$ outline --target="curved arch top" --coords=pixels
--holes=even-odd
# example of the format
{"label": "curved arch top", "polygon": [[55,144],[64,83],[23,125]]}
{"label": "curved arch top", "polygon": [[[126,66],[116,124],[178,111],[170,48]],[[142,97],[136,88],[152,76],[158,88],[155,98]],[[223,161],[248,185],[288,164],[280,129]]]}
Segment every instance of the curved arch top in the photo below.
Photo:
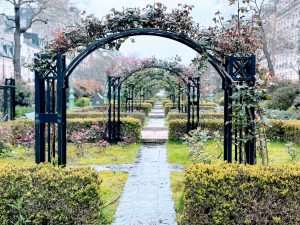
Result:
{"label": "curved arch top", "polygon": [[[187,37],[182,34],[175,33],[173,32],[160,29],[142,28],[137,29],[131,29],[119,32],[119,33],[112,34],[99,40],[98,40],[91,44],[83,51],[77,56],[72,61],[67,67],[64,72],[64,77],[68,78],[72,73],[79,63],[83,60],[90,54],[94,51],[103,46],[116,40],[133,36],[141,36],[145,35],[150,36],[155,36],[162,37],[176,41],[185,45],[196,51],[196,52],[200,54],[207,53],[207,49],[205,49],[201,46],[195,41]],[[213,56],[209,56],[209,58]]]}
{"label": "curved arch top", "polygon": [[186,82],[182,76],[176,71],[169,68],[168,68],[161,66],[156,65],[152,65],[150,66],[144,66],[141,68],[136,69],[127,74],[121,81],[121,85],[122,84],[133,75],[138,72],[145,71],[143,70],[150,69],[159,69],[167,71],[175,75],[184,83],[186,84]]}

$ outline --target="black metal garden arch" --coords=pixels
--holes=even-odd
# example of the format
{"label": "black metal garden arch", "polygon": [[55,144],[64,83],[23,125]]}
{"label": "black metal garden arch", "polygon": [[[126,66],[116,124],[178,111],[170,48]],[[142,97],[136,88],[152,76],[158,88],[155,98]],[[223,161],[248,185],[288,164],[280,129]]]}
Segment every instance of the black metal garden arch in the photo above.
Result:
{"label": "black metal garden arch", "polygon": [[[161,69],[173,73],[179,79],[188,86],[185,81],[180,75],[177,71],[171,69],[166,67],[155,65],[143,66],[140,68],[135,69],[130,72],[123,77],[117,76],[118,77],[110,76],[108,78],[108,94],[107,92],[108,100],[108,139],[111,143],[118,142],[121,138],[121,117],[120,119],[121,111],[121,87],[129,78],[135,74],[143,71],[149,69],[154,69],[152,68]],[[133,111],[134,107],[134,91],[135,85],[133,85],[130,91],[129,96],[126,97],[126,111]],[[188,128],[190,128],[190,120],[188,120]]]}
{"label": "black metal garden arch", "polygon": [[[48,161],[51,161],[51,155],[54,156],[56,151],[55,143],[56,137],[55,133],[51,136],[50,127],[55,131],[57,124],[58,133],[57,137],[58,153],[58,164],[63,165],[67,163],[67,149],[66,127],[67,123],[66,116],[67,101],[66,96],[66,92],[69,85],[69,77],[80,62],[97,49],[116,40],[136,36],[144,35],[161,37],[173,40],[183,44],[201,54],[207,54],[209,63],[214,67],[222,78],[225,95],[224,98],[225,102],[224,113],[224,160],[232,163],[232,109],[229,107],[232,102],[231,98],[232,92],[232,81],[249,82],[249,85],[254,85],[255,79],[255,56],[247,57],[237,57],[233,56],[227,57],[223,63],[218,60],[208,52],[209,49],[203,48],[201,45],[184,35],[160,29],[142,28],[137,29],[130,29],[109,35],[91,44],[84,50],[67,66],[65,56],[61,54],[55,55],[55,65],[50,65],[42,70],[35,70],[35,130],[36,163],[46,162],[46,147],[48,151]],[[245,143],[246,160],[248,164],[255,164],[255,137]],[[52,55],[37,55],[37,58],[52,60]],[[250,126],[246,131],[254,133],[254,126]]]}
{"label": "black metal garden arch", "polygon": [[[175,74],[178,78],[183,84],[187,90],[186,93],[188,97],[188,101],[187,105],[188,105],[186,112],[187,112],[187,130],[188,132],[193,129],[195,129],[199,126],[200,116],[200,77],[198,76],[191,76],[188,81],[184,80],[183,78],[178,71],[168,68],[160,66],[155,66],[143,67],[146,68],[156,68],[168,71],[172,74]],[[180,112],[182,112],[181,99],[180,95],[179,93],[177,105],[179,113]],[[134,71],[130,73],[124,78],[122,83],[123,83],[137,71],[142,71],[140,70],[134,70]],[[180,83],[178,88],[180,93],[181,92],[182,94],[182,91]],[[136,84],[143,79],[145,78],[141,77],[141,79],[136,82]],[[134,100],[133,99],[133,94],[132,94],[130,99]],[[175,98],[172,103],[175,104]],[[132,93],[133,93],[134,87],[133,88],[131,92]],[[189,106],[193,105],[193,107],[192,108]],[[196,108],[196,113],[195,110],[195,106]]]}

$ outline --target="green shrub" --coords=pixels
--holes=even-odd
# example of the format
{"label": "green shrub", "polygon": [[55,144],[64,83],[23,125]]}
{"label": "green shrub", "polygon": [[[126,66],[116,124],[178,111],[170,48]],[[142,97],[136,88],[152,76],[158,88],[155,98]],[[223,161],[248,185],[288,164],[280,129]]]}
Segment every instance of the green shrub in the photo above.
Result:
{"label": "green shrub", "polygon": [[28,166],[0,165],[0,220],[2,225],[17,224],[34,224],[38,225],[43,224],[99,224],[98,218],[102,204],[101,197],[99,190],[101,181],[97,172],[89,168],[83,169],[57,168],[50,165]]}
{"label": "green shrub", "polygon": [[182,222],[183,225],[199,225],[203,224],[220,225],[234,224],[238,225],[257,224],[300,224],[299,210],[300,194],[300,165],[261,166],[263,165],[250,166],[235,164],[222,164],[216,163],[211,165],[203,164],[198,164],[191,166],[187,169],[185,174],[184,207]]}
{"label": "green shrub", "polygon": [[140,140],[141,136],[141,130],[142,128],[141,121],[137,119],[128,117],[126,118],[122,118],[121,121],[121,136],[134,142],[136,142]]}
{"label": "green shrub", "polygon": [[[71,119],[78,118],[102,118],[107,119],[108,117],[108,113],[106,112],[93,112],[95,111],[87,112],[76,112],[72,111],[67,113],[67,118]],[[145,114],[137,111],[138,112],[121,112],[121,117],[130,117],[138,119],[144,124],[145,120]]]}
{"label": "green shrub", "polygon": [[167,116],[171,109],[175,108],[177,106],[175,104],[171,103],[166,103],[165,102],[164,107],[165,116]]}
{"label": "green shrub", "polygon": [[[224,118],[224,114],[222,113],[211,112],[207,113],[201,113],[200,111],[200,119],[222,119]],[[187,119],[187,113],[172,112],[172,111],[168,113],[168,115],[167,120],[169,121],[175,119]]]}
{"label": "green shrub", "polygon": [[[88,129],[93,125],[98,124],[99,127],[103,128],[100,135],[99,133],[98,135],[103,138],[101,139],[106,139],[107,129],[107,121],[106,119],[87,118],[83,119],[69,119],[67,125],[67,133],[70,134],[75,131],[79,131],[83,129]],[[133,118],[128,117],[124,118],[121,118],[121,132],[122,138],[125,138],[130,140],[133,142],[138,142],[140,139],[141,133],[141,129],[142,125],[140,120]]]}
{"label": "green shrub", "polygon": [[107,110],[107,106],[86,106],[81,108],[69,110],[68,112],[72,113],[75,112],[105,112]]}
{"label": "green shrub", "polygon": [[[170,120],[169,123],[169,140],[177,141],[182,139],[187,132],[187,120],[185,119],[176,119],[174,120]],[[216,131],[223,132],[223,120],[215,119],[205,119],[204,121],[200,121],[200,126],[205,129],[206,129],[212,133],[212,132]]]}
{"label": "green shrub", "polygon": [[86,97],[82,97],[78,99],[75,104],[77,107],[83,107],[91,105],[90,104],[90,99]]}
{"label": "green shrub", "polygon": [[177,119],[173,120],[170,120],[169,123],[169,131],[168,135],[169,140],[177,141],[184,137],[184,136],[187,132],[187,120],[181,119]]}
{"label": "green shrub", "polygon": [[267,113],[268,117],[272,119],[283,120],[291,120],[289,119],[295,120],[293,119],[299,120],[300,118],[300,114],[297,112],[293,112],[278,110],[268,110]]}
{"label": "green shrub", "polygon": [[33,92],[31,87],[25,82],[21,80],[20,80],[16,82],[15,97],[15,101],[16,105],[20,106],[24,106],[26,107],[30,106],[33,102]]}
{"label": "green shrub", "polygon": [[140,104],[138,102],[135,106],[135,109],[144,111],[145,115],[148,115],[152,108],[152,104],[150,103],[146,103],[144,102]]}
{"label": "green shrub", "polygon": [[16,118],[20,117],[25,116],[26,113],[29,113],[34,112],[34,108],[33,107],[21,106],[17,106],[16,109]]}
{"label": "green shrub", "polygon": [[146,103],[150,103],[152,105],[152,109],[153,108],[156,101],[155,99],[150,99],[143,101]]}
{"label": "green shrub", "polygon": [[164,108],[166,104],[171,103],[172,105],[173,102],[171,100],[167,99],[162,99],[161,101],[163,105]]}
{"label": "green shrub", "polygon": [[[266,134],[269,139],[274,140],[280,140],[288,142],[293,142],[300,145],[300,120],[269,120],[270,125],[266,127]],[[169,121],[169,140],[180,140],[184,135],[187,131],[186,126],[187,128],[187,119],[175,119]],[[211,132],[218,131],[223,132],[224,123],[222,119],[206,119],[204,120],[200,120],[200,126],[207,129]]]}
{"label": "green shrub", "polygon": [[[5,123],[0,124],[0,130],[8,130],[9,134],[4,136],[0,136],[0,140],[5,141],[12,145],[16,146],[18,142],[18,137],[28,135],[28,130],[32,130],[34,127],[34,121],[30,120],[16,120]],[[102,128],[98,135],[100,137],[103,139],[107,139],[107,119],[101,118],[79,118],[75,119],[67,119],[67,135],[68,141],[72,132],[77,132],[83,129],[90,129],[92,125],[97,125]],[[139,142],[141,134],[141,129],[142,125],[140,120],[134,118],[128,117],[124,117],[126,118],[121,118],[121,130],[122,138],[128,139],[133,142]]]}
{"label": "green shrub", "polygon": [[0,158],[3,157],[5,157],[9,155],[13,152],[13,148],[9,145],[3,141],[0,140]]}
{"label": "green shrub", "polygon": [[293,105],[293,102],[296,97],[300,92],[300,88],[299,85],[295,84],[290,84],[290,85],[278,88],[274,93],[272,93],[270,102],[268,103],[268,107],[272,108],[273,109],[286,110]]}

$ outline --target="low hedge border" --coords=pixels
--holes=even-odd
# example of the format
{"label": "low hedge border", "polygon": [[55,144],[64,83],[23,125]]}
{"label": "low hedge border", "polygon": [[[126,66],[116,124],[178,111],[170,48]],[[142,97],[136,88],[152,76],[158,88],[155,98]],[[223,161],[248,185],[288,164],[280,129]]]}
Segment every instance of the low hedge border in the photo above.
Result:
{"label": "low hedge border", "polygon": [[[200,113],[200,119],[222,119],[224,118],[224,114],[222,113],[212,112],[208,112],[210,113]],[[167,120],[168,121],[176,119],[187,119],[187,113],[172,112],[172,111],[168,113]]]}
{"label": "low hedge border", "polygon": [[[83,118],[102,118],[107,119],[108,115],[108,113],[106,112],[69,112],[67,113],[67,117],[68,119]],[[140,120],[143,125],[145,121],[145,114],[142,112],[121,112],[121,117],[128,117],[135,118]]]}
{"label": "low hedge border", "polygon": [[[19,135],[24,136],[28,135],[28,130],[33,129],[34,127],[34,121],[30,120],[16,120],[0,124],[0,131],[6,131],[9,133],[6,135],[1,135],[0,140],[6,142],[15,146],[17,142],[16,138],[18,134]],[[72,132],[79,131],[83,129],[90,129],[92,125],[97,125],[101,128],[105,128],[100,131],[99,137],[106,139],[107,120],[102,118],[96,119],[98,118],[80,118],[78,119],[68,119],[67,124],[67,137],[69,137]],[[142,125],[140,120],[134,118],[126,117],[121,119],[121,132],[122,138],[128,139],[132,142],[139,142],[141,135],[141,131]]]}
{"label": "low hedge border", "polygon": [[225,225],[234,224],[239,225],[262,224],[300,224],[300,213],[299,209],[300,195],[300,164],[295,165],[265,166],[259,165],[251,166],[236,164],[217,163],[215,164],[198,164],[190,166],[185,173],[183,205],[182,222],[183,225]]}
{"label": "low hedge border", "polygon": [[154,107],[156,100],[154,99],[150,99],[143,101],[146,103],[150,103],[152,105],[152,109]]}
{"label": "low hedge border", "polygon": [[[300,145],[300,120],[270,120],[270,126],[266,127],[266,133],[268,138],[272,140],[290,141]],[[173,120],[169,120],[169,140],[174,140],[179,141],[187,132],[187,119],[175,119]],[[218,131],[223,132],[224,123],[222,119],[206,119],[204,120],[200,120],[201,127],[205,128],[211,131]]]}
{"label": "low hedge border", "polygon": [[89,168],[72,169],[68,168],[60,168],[47,165],[20,166],[4,164],[0,166],[0,220],[2,225],[17,224],[23,224],[20,219],[27,220],[26,224],[32,224],[36,225],[45,224],[99,224],[99,216],[101,208],[103,204],[100,192],[100,187],[101,181],[99,175],[96,171]]}

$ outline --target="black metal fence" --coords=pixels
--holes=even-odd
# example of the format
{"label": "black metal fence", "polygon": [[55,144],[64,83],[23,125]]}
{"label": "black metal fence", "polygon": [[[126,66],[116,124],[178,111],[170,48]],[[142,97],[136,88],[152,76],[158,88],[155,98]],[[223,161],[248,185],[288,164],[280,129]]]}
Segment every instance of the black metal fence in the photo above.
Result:
{"label": "black metal fence", "polygon": [[0,121],[3,122],[10,120],[14,120],[15,118],[15,80],[12,78],[6,78],[3,85],[0,85]]}

